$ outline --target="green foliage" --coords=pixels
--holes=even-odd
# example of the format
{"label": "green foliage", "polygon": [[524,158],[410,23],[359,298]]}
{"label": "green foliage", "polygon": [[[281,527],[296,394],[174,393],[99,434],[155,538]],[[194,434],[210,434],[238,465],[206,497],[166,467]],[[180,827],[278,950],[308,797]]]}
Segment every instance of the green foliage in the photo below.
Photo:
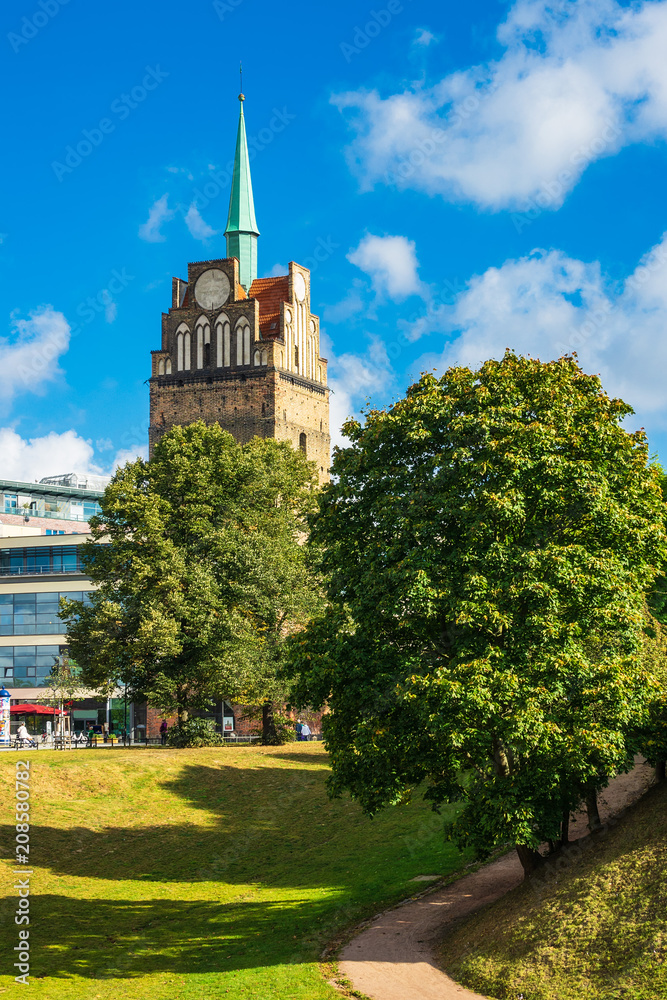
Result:
{"label": "green foliage", "polygon": [[277,737],[278,745],[282,745],[296,741],[296,733],[294,721],[288,717],[281,714],[274,714],[273,721]]}
{"label": "green foliage", "polygon": [[49,691],[49,695],[46,699],[47,704],[57,707],[61,706],[63,702],[85,697],[85,687],[82,682],[80,668],[67,656],[59,656],[55,661],[45,682],[45,686]]}
{"label": "green foliage", "polygon": [[167,732],[167,743],[170,747],[179,748],[199,748],[224,745],[223,737],[216,732],[212,720],[199,718],[188,718]]}
{"label": "green foliage", "polygon": [[[664,626],[667,626],[667,567],[663,565],[651,588],[648,597],[648,602],[650,611],[654,618]],[[662,495],[664,500],[667,501],[667,476],[658,464],[654,462],[654,467],[659,478]]]}
{"label": "green foliage", "polygon": [[314,471],[303,454],[284,443],[256,438],[242,446],[217,425],[208,427],[201,422],[173,429],[160,440],[149,464],[139,459],[119,470],[101,500],[102,515],[90,521],[94,540],[84,546],[84,563],[98,590],[92,595],[90,607],[71,601],[62,602],[70,649],[81,667],[83,680],[92,687],[112,690],[122,678],[134,700],[146,699],[165,712],[178,711],[181,722],[190,711],[206,708],[213,697],[249,703],[281,696],[277,675],[284,653],[286,636],[306,621],[319,598],[317,585],[307,567],[303,544],[304,516],[312,508],[315,492]]}
{"label": "green foliage", "polygon": [[319,511],[312,520],[312,542],[328,580],[330,608],[293,641],[292,667],[295,703],[330,704],[323,728],[333,767],[332,794],[349,790],[369,813],[405,798],[424,779],[433,804],[462,799],[465,804],[452,833],[483,855],[506,841],[534,850],[543,840],[559,840],[563,818],[588,791],[603,787],[610,775],[631,765],[634,735],[659,684],[642,657],[645,594],[665,558],[664,507],[657,470],[649,467],[644,432],[629,434],[619,425],[631,407],[606,395],[597,377],[584,375],[572,357],[545,364],[507,352],[502,362],[489,361],[478,370],[452,368],[440,379],[425,374],[389,411],[368,411],[365,425],[349,420],[344,429],[352,444],[335,455],[332,481],[322,492]]}

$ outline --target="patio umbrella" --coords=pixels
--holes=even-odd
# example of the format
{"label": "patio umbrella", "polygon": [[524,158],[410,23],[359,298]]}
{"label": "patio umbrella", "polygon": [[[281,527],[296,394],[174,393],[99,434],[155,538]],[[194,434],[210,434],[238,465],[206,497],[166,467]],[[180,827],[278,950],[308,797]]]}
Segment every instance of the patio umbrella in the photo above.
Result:
{"label": "patio umbrella", "polygon": [[60,714],[60,710],[58,709],[47,706],[35,704],[18,704],[20,705],[11,706],[10,712],[14,714],[24,714],[49,715]]}

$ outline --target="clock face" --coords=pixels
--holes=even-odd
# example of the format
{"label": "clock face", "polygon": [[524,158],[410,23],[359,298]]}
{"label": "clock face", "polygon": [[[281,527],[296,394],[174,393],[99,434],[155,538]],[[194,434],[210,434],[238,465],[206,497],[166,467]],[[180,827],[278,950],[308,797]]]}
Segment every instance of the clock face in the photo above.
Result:
{"label": "clock face", "polygon": [[301,302],[306,298],[306,286],[304,278],[301,272],[295,272],[293,279],[293,288],[296,299]]}
{"label": "clock face", "polygon": [[202,273],[196,282],[194,295],[199,306],[208,310],[214,310],[225,304],[228,300],[230,292],[230,284],[227,276],[222,270],[213,268]]}

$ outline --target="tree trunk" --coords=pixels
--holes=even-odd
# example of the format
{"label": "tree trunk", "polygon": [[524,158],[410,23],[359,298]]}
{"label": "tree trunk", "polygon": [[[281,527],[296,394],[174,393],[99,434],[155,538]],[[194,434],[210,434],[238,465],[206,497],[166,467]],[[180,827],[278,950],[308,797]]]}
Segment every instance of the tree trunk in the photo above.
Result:
{"label": "tree trunk", "polygon": [[273,703],[269,701],[264,703],[262,709],[262,721],[263,729],[262,744],[272,746],[279,745],[279,740],[275,725],[274,714],[274,707]]}
{"label": "tree trunk", "polygon": [[524,874],[524,878],[528,879],[535,870],[541,865],[543,860],[539,852],[525,845],[519,845],[515,845],[516,851],[523,868]]}
{"label": "tree trunk", "polygon": [[568,809],[563,813],[561,828],[561,839],[560,841],[561,847],[569,845],[569,832],[570,814]]}
{"label": "tree trunk", "polygon": [[597,793],[595,789],[593,789],[586,792],[586,804],[588,819],[588,827],[591,832],[601,828],[601,822],[599,814],[597,799]]}
{"label": "tree trunk", "polygon": [[666,763],[664,760],[657,762],[655,770],[655,776],[657,781],[664,781],[666,777]]}

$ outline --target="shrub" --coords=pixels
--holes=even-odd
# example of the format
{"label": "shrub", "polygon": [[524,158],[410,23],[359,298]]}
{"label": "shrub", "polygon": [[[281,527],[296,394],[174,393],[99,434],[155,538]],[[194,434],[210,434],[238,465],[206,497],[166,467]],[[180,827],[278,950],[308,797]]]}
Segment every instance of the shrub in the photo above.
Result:
{"label": "shrub", "polygon": [[215,731],[213,721],[209,719],[193,718],[185,720],[181,726],[175,727],[168,732],[167,743],[170,747],[181,748],[196,748],[223,745],[223,738]]}

